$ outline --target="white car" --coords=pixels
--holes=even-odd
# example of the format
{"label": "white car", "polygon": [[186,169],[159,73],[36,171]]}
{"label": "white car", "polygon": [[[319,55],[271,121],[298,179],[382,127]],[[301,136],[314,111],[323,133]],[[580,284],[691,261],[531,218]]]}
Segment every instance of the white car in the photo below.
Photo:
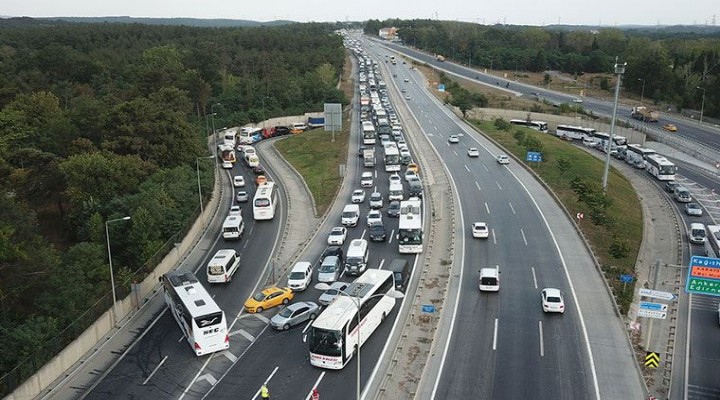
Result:
{"label": "white car", "polygon": [[245,180],[243,176],[241,175],[237,175],[239,176],[234,176],[233,181],[233,186],[236,187],[245,187]]}
{"label": "white car", "polygon": [[362,187],[372,187],[373,185],[373,173],[371,172],[363,172],[361,176],[360,185]]}
{"label": "white car", "polygon": [[371,208],[374,209],[379,209],[383,207],[383,198],[382,194],[378,192],[375,192],[371,194],[369,202]]}
{"label": "white car", "polygon": [[564,301],[563,296],[560,290],[555,288],[544,288],[541,293],[542,308],[544,313],[551,312],[564,313],[565,309]]}
{"label": "white car", "polygon": [[459,143],[459,137],[456,135],[450,135],[448,139],[448,142],[451,143]]}
{"label": "white car", "polygon": [[400,183],[402,182],[402,178],[396,173],[393,174],[389,176],[389,184],[392,186],[393,183]]}
{"label": "white car", "polygon": [[409,82],[409,78],[404,78],[404,82],[407,83]]}
{"label": "white car", "polygon": [[476,148],[472,147],[467,150],[467,153],[469,157],[479,157],[479,150]]}
{"label": "white car", "polygon": [[358,189],[353,192],[351,198],[352,203],[363,203],[365,200],[365,192],[364,190]]}
{"label": "white car", "polygon": [[472,224],[472,236],[475,238],[488,238],[489,236],[489,230],[487,224],[484,222],[476,222]]}
{"label": "white car", "polygon": [[232,169],[233,167],[233,163],[229,161],[223,161],[222,164],[222,168],[225,169]]}
{"label": "white car", "polygon": [[571,100],[575,103],[581,103],[584,101],[581,98],[575,97]]}
{"label": "white car", "polygon": [[340,246],[344,244],[347,236],[347,229],[344,227],[333,227],[328,237],[327,244],[330,245],[336,245]]}
{"label": "white car", "polygon": [[503,154],[496,156],[496,161],[500,164],[509,164],[510,160],[508,156]]}
{"label": "white car", "polygon": [[405,181],[408,182],[412,179],[410,178],[416,177],[418,176],[416,172],[415,171],[411,169],[407,169],[405,173]]}
{"label": "white car", "polygon": [[238,191],[236,195],[236,198],[237,202],[247,202],[249,198],[247,191]]}
{"label": "white car", "polygon": [[405,97],[406,100],[410,100],[411,99],[411,95],[410,94],[406,94]]}
{"label": "white car", "polygon": [[382,215],[380,211],[378,210],[372,210],[368,213],[367,218],[367,224],[368,226],[376,224],[382,224]]}
{"label": "white car", "polygon": [[235,205],[231,207],[228,215],[231,216],[237,216],[241,215],[241,211],[242,211],[240,206]]}

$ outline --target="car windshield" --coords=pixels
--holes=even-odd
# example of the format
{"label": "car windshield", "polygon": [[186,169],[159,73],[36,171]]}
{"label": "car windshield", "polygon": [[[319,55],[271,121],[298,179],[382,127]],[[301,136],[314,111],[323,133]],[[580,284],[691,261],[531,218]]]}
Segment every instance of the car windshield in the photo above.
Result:
{"label": "car windshield", "polygon": [[290,307],[286,307],[282,309],[279,314],[281,317],[288,318],[292,316],[293,311]]}
{"label": "car windshield", "polygon": [[296,280],[300,280],[305,279],[305,273],[303,272],[291,272],[290,276],[289,274],[289,279]]}
{"label": "car windshield", "polygon": [[319,271],[319,272],[324,273],[330,273],[335,272],[336,268],[335,264],[324,264],[320,266]]}
{"label": "car windshield", "polygon": [[264,295],[261,291],[260,293],[256,293],[253,297],[254,300],[257,301],[263,301],[265,298],[265,293]]}

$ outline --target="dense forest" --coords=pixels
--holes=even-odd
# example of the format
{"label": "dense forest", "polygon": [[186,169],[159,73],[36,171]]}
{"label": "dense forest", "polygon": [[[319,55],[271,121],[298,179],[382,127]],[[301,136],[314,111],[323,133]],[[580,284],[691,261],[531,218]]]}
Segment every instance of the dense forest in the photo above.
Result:
{"label": "dense forest", "polygon": [[206,142],[209,126],[234,126],[275,116],[322,110],[323,102],[347,102],[336,87],[345,58],[341,37],[333,34],[330,24],[297,24],[277,27],[209,28],[112,24],[33,23],[0,20],[0,254],[0,346],[8,350],[0,354],[0,394],[4,395],[69,342],[111,304],[109,268],[105,236],[106,221],[131,215],[131,220],[109,224],[116,283],[119,295],[126,295],[131,280],[139,279],[169,250],[196,217],[199,208],[197,180],[201,178],[203,193],[209,193],[213,184],[213,162],[197,158],[209,154]]}
{"label": "dense forest", "polygon": [[441,54],[457,62],[496,69],[539,72],[547,70],[558,70],[579,76],[585,73],[612,72],[616,56],[627,65],[623,89],[656,101],[674,105],[678,110],[687,109],[700,110],[704,103],[704,115],[720,117],[720,33],[702,29],[702,33],[668,30],[648,30],[607,28],[574,30],[554,28],[495,25],[491,26],[460,22],[429,20],[371,20],[366,23],[365,32],[376,36],[382,27],[395,27],[399,29],[399,36],[404,43],[434,54]]}

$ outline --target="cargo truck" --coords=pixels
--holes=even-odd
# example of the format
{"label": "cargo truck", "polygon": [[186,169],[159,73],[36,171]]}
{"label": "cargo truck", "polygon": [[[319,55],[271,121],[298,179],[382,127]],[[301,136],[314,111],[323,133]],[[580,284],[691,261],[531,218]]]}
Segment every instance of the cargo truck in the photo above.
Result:
{"label": "cargo truck", "polygon": [[375,152],[373,148],[368,148],[363,151],[363,163],[364,167],[374,167],[375,165]]}
{"label": "cargo truck", "polygon": [[631,108],[631,116],[632,118],[646,122],[657,122],[659,118],[659,112],[652,110],[650,110],[643,106],[640,106]]}

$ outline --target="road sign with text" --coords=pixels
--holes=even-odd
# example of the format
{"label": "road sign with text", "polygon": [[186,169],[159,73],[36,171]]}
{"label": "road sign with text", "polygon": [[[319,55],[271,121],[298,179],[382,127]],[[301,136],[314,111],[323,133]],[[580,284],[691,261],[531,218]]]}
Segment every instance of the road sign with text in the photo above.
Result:
{"label": "road sign with text", "polygon": [[693,256],[690,261],[688,277],[685,290],[689,293],[713,295],[714,296],[720,296],[720,259],[707,257]]}
{"label": "road sign with text", "polygon": [[666,319],[667,315],[667,311],[661,311],[645,309],[639,309],[638,312],[638,316],[641,317],[645,317],[659,319]]}
{"label": "road sign with text", "polygon": [[665,300],[673,300],[677,297],[675,294],[668,292],[654,290],[642,288],[639,291],[639,295],[647,297],[660,299]]}

